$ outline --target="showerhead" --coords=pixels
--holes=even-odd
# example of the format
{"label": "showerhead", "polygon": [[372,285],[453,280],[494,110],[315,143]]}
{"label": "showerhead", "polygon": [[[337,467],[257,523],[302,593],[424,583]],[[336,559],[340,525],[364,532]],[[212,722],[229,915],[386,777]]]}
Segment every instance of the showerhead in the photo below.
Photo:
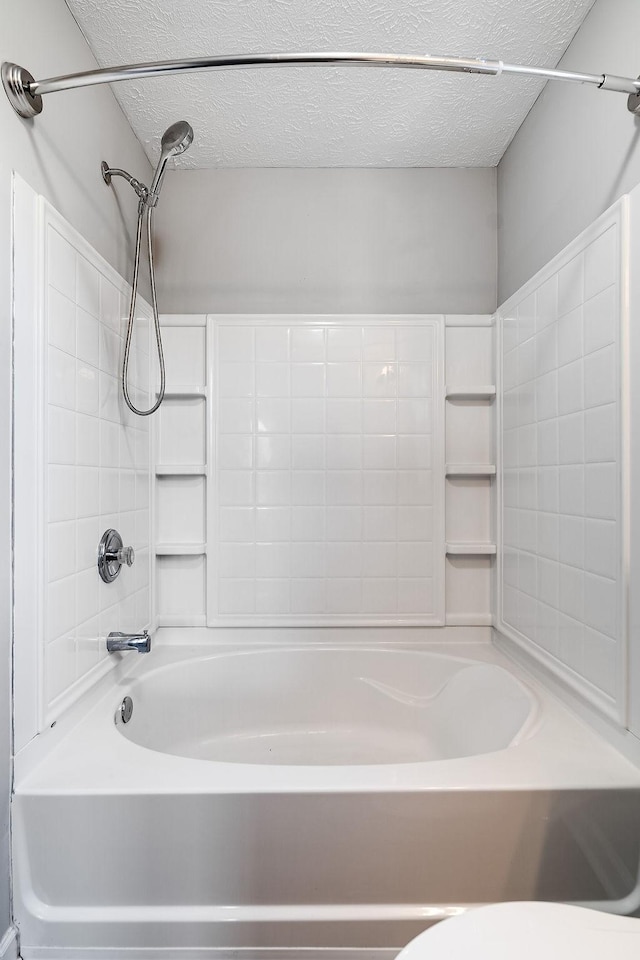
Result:
{"label": "showerhead", "polygon": [[181,120],[171,125],[164,133],[161,139],[161,155],[150,188],[150,195],[157,199],[162,183],[168,160],[186,151],[193,141],[194,137],[193,129],[188,122]]}
{"label": "showerhead", "polygon": [[188,122],[181,120],[171,125],[164,133],[161,140],[162,154],[166,153],[170,156],[181,154],[191,145],[194,137],[194,133],[192,128]]}

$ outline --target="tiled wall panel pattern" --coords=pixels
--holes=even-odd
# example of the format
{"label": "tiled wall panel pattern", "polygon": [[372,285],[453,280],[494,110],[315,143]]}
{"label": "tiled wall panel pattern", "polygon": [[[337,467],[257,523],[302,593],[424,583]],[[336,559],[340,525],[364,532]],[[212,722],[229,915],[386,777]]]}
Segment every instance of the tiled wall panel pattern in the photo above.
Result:
{"label": "tiled wall panel pattern", "polygon": [[[127,284],[47,206],[44,218],[44,253],[43,300],[45,343],[45,457],[44,534],[46,538],[44,644],[42,670],[45,717],[49,719],[108,665],[105,640],[109,631],[141,629],[149,624],[149,426],[147,418],[136,417],[125,407],[118,381],[128,305]],[[137,552],[134,567],[124,568],[115,583],[103,584],[96,568],[97,546],[103,531],[110,527],[115,527]],[[149,315],[147,306],[141,303],[130,369],[134,400],[145,405],[149,398]]]}
{"label": "tiled wall panel pattern", "polygon": [[212,575],[215,581],[209,620],[253,622],[443,622],[444,510],[441,345],[443,317],[412,319],[254,322],[222,318],[215,321],[215,477],[213,485],[216,555]]}
{"label": "tiled wall panel pattern", "polygon": [[622,399],[621,346],[624,331],[621,299],[622,207],[617,207],[560,256],[502,310],[502,548],[501,625],[538,650],[547,663],[583,686],[584,691],[616,710],[621,696],[624,636],[623,597]]}

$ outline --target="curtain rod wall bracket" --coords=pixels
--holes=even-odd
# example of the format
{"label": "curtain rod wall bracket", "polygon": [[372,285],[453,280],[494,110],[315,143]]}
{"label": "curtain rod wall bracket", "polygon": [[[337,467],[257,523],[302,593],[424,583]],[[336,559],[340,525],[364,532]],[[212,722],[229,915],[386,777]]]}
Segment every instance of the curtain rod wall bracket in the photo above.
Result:
{"label": "curtain rod wall bracket", "polygon": [[628,110],[636,116],[640,116],[640,88],[635,94],[633,93],[629,95],[628,100]]}
{"label": "curtain rod wall bracket", "polygon": [[30,119],[41,113],[43,106],[42,96],[30,93],[30,84],[35,82],[34,78],[25,68],[10,62],[3,62],[0,69],[2,82],[8,98],[15,112],[24,119]]}

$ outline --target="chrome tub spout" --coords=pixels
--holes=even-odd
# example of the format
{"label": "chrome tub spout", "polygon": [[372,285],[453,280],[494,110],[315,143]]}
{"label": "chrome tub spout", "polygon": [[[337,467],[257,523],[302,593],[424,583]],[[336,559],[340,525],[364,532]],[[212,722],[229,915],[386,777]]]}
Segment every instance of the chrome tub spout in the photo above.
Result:
{"label": "chrome tub spout", "polygon": [[121,632],[112,632],[108,635],[107,642],[107,652],[112,653],[119,651],[124,651],[133,650],[139,653],[149,653],[151,649],[151,639],[146,629],[142,634],[129,634]]}

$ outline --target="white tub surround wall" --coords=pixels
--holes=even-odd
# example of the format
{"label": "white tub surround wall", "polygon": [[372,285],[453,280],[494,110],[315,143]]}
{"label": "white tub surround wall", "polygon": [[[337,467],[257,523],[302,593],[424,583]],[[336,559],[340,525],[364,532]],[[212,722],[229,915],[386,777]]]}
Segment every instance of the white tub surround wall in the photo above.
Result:
{"label": "white tub surround wall", "polygon": [[[156,444],[156,575],[159,625],[389,623],[485,625],[491,623],[489,575],[494,544],[491,529],[491,478],[494,473],[492,319],[486,316],[450,317],[445,317],[328,316],[172,316],[164,316],[169,393],[159,417]],[[449,503],[451,515],[445,541],[445,507]],[[450,396],[444,433],[445,395]]]}
{"label": "white tub surround wall", "polygon": [[627,442],[628,202],[624,197],[509,300],[499,311],[502,397],[500,424],[501,451],[500,474],[500,564],[498,622],[500,630],[523,647],[605,713],[625,725],[627,632],[628,510]]}
{"label": "white tub surround wall", "polygon": [[[115,662],[106,655],[105,636],[113,629],[140,629],[149,624],[149,427],[147,419],[134,417],[125,409],[118,380],[128,293],[127,284],[46,201],[16,177],[14,195],[15,260],[15,628],[16,750],[50,722]],[[111,584],[101,582],[96,565],[98,541],[108,527],[119,529],[125,541],[136,549],[136,563]],[[149,393],[149,310],[142,302],[131,367],[137,401],[144,402]]]}
{"label": "white tub surround wall", "polygon": [[448,315],[445,319],[446,475],[446,623],[453,625],[492,624],[492,579],[496,550],[494,527],[495,425],[494,318],[487,316]]}
{"label": "white tub surround wall", "polygon": [[165,399],[154,424],[153,436],[155,483],[154,488],[155,542],[155,615],[158,625],[203,626],[207,624],[207,560],[209,549],[207,537],[208,511],[207,498],[211,485],[211,387],[208,382],[211,330],[206,317],[197,315],[173,315],[161,317],[167,383]]}
{"label": "white tub surround wall", "polygon": [[[629,391],[629,461],[630,473],[629,490],[635,490],[637,495],[629,497],[629,652],[628,667],[629,695],[628,727],[635,738],[640,738],[640,498],[637,493],[640,488],[640,375],[640,328],[637,322],[630,322],[628,347]],[[629,248],[629,318],[640,317],[640,277],[635,267],[640,255],[640,231],[636,226],[640,221],[640,185],[629,196],[630,243]]]}
{"label": "white tub surround wall", "polygon": [[[123,200],[122,205],[100,180],[100,161],[106,156],[148,183],[152,168],[108,86],[98,86],[85,91],[85,97],[59,98],[32,124],[17,117],[6,97],[0,98],[0,141],[3,145],[0,168],[0,540],[5,545],[0,562],[0,739],[0,938],[10,922],[9,885],[9,796],[11,788],[10,754],[12,737],[10,679],[15,673],[16,697],[20,710],[26,705],[17,687],[20,666],[16,660],[12,671],[13,615],[13,556],[9,546],[12,534],[13,440],[13,292],[12,179],[15,172],[54,205],[117,270],[124,274],[130,261],[130,246],[135,234],[135,207],[129,207],[131,194],[126,184],[116,188]],[[28,63],[35,76],[56,76],[71,69],[92,70],[97,64],[64,0],[30,0],[28,10],[20,3],[1,3],[0,60]],[[29,633],[21,638],[21,653],[29,643]]]}
{"label": "white tub surround wall", "polygon": [[444,623],[444,503],[442,405],[443,318],[315,318],[294,319],[220,318],[214,321],[214,425],[215,475],[211,501],[212,537],[216,547],[209,576],[209,621],[248,620],[312,623],[318,620],[376,622],[403,621],[437,625]]}
{"label": "white tub surround wall", "polygon": [[[13,598],[11,537],[13,520],[11,502],[13,478],[12,434],[13,408],[12,336],[13,332],[12,178],[15,171],[53,204],[117,270],[124,273],[130,260],[130,244],[135,233],[135,209],[120,204],[100,180],[100,161],[105,157],[128,169],[138,178],[147,182],[152,170],[143,150],[107,85],[87,89],[82,97],[58,98],[33,124],[17,118],[6,97],[0,98],[0,141],[3,145],[0,168],[0,540],[5,545],[0,561],[0,765],[0,938],[10,923],[9,862],[9,797],[11,786],[11,647],[13,639]],[[27,63],[35,76],[55,76],[73,69],[90,71],[97,63],[64,0],[30,0],[27,11],[23,3],[1,3],[0,60]],[[16,682],[19,664],[15,663]]]}

